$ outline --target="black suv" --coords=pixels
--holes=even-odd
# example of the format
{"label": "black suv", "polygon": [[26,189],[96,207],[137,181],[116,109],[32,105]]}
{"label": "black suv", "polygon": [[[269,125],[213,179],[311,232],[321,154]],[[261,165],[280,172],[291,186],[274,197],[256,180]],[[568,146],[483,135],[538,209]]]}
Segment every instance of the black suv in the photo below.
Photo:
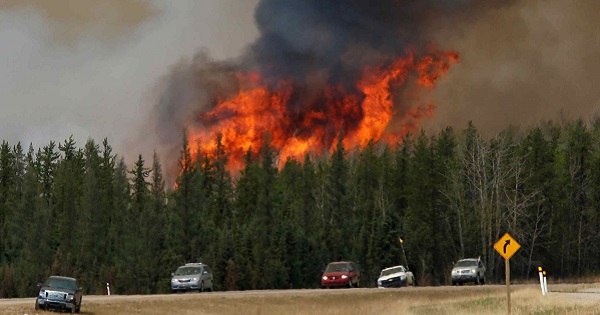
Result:
{"label": "black suv", "polygon": [[82,290],[78,287],[76,279],[67,277],[51,276],[43,283],[37,283],[40,288],[36,301],[35,308],[36,310],[41,309],[58,309],[71,311],[71,313],[80,312],[82,297]]}

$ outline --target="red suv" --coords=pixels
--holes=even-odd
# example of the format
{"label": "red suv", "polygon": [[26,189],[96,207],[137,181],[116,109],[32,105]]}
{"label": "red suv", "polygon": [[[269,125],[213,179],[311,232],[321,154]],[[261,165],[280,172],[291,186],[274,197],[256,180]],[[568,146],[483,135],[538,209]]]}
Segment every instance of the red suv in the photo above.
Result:
{"label": "red suv", "polygon": [[323,288],[335,287],[339,287],[346,286],[350,288],[355,287],[359,287],[359,283],[360,273],[354,262],[333,262],[329,263],[322,276],[321,281]]}

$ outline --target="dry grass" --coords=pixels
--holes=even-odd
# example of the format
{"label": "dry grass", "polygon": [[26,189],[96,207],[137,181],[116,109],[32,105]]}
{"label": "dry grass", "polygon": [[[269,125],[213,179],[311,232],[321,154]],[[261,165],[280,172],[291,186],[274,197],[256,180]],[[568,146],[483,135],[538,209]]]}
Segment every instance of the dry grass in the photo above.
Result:
{"label": "dry grass", "polygon": [[[405,314],[428,315],[459,314],[507,314],[506,288],[502,286],[466,287],[429,287],[392,289],[388,290],[364,289],[314,290],[235,292],[204,294],[188,294],[153,296],[136,296],[86,297],[81,314],[212,314],[235,315],[245,314],[252,315],[281,314],[299,315],[314,314],[346,315],[351,314]],[[525,314],[600,314],[600,304],[597,299],[591,303],[576,302],[567,293],[552,293],[547,297],[542,297],[537,286],[514,286],[511,296],[514,315]],[[58,314],[54,312],[36,312],[33,308],[33,299],[19,303],[0,303],[0,314]],[[577,288],[563,287],[568,292]]]}

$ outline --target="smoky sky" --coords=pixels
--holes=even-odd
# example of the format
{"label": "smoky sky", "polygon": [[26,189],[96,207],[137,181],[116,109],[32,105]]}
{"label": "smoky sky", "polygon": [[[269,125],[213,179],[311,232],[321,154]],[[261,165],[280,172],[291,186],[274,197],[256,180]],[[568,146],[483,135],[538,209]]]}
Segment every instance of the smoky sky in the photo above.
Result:
{"label": "smoky sky", "polygon": [[262,0],[257,7],[255,15],[256,23],[261,35],[251,46],[244,61],[246,66],[258,71],[269,79],[275,81],[293,79],[301,82],[315,74],[325,74],[329,82],[334,84],[348,79],[352,80],[367,66],[374,66],[397,59],[408,49],[423,50],[432,40],[429,28],[436,20],[440,27],[450,26],[472,15],[499,7],[508,5],[511,1],[449,1],[429,0],[411,1],[383,0],[379,1],[359,0],[342,1],[336,0]]}
{"label": "smoky sky", "polygon": [[259,71],[267,80],[292,79],[309,93],[313,87],[325,84],[349,84],[364,66],[385,63],[402,56],[406,48],[423,52],[430,44],[441,50],[457,51],[461,58],[428,96],[436,106],[433,119],[424,121],[423,128],[434,131],[450,125],[462,130],[470,120],[482,131],[491,135],[513,125],[527,127],[561,115],[587,119],[598,112],[600,98],[600,2],[593,0],[516,0],[512,1],[446,0],[319,1],[315,0],[185,1],[5,0],[0,3],[0,140],[43,146],[51,140],[61,141],[73,134],[80,145],[89,137],[99,141],[106,137],[118,153],[134,159],[140,152],[149,160],[156,149],[167,168],[176,164],[184,127],[197,125],[197,112],[209,110],[217,98],[237,90],[235,74],[241,70]]}
{"label": "smoky sky", "polygon": [[445,79],[440,81],[433,96],[438,107],[435,117],[427,122],[423,127],[438,131],[442,126],[451,125],[463,129],[469,120],[489,137],[512,125],[524,131],[547,120],[556,122],[565,119],[569,120],[581,118],[586,122],[599,113],[600,105],[600,24],[600,2],[592,0],[574,1],[558,1],[519,1],[509,6],[485,12],[478,19],[458,24],[453,28],[442,28],[432,33],[434,40],[444,47],[451,47],[461,53],[461,64],[453,68]]}
{"label": "smoky sky", "polygon": [[[421,54],[428,53],[433,43],[433,27],[445,28],[476,18],[478,14],[511,5],[512,1],[447,1],[425,0],[411,1],[383,0],[379,1],[361,0],[342,1],[336,0],[260,0],[253,15],[260,36],[249,45],[239,57],[226,60],[218,59],[201,51],[191,60],[184,60],[175,66],[163,82],[163,91],[158,100],[155,121],[163,144],[172,146],[169,164],[174,164],[180,148],[183,127],[190,129],[202,128],[205,121],[199,122],[196,118],[200,113],[210,110],[220,100],[234,95],[236,84],[235,74],[239,72],[258,72],[263,80],[275,86],[281,82],[291,82],[295,87],[291,102],[286,105],[301,116],[304,108],[307,112],[327,86],[343,86],[342,90],[355,93],[357,80],[366,67],[385,66],[407,55],[408,50]],[[396,111],[405,112],[416,104],[399,102]],[[345,123],[353,126],[359,122],[355,121]]]}
{"label": "smoky sky", "polygon": [[61,142],[72,136],[82,148],[89,137],[99,143],[106,137],[116,153],[123,155],[128,163],[133,162],[141,152],[148,162],[155,148],[163,157],[157,130],[145,126],[156,103],[154,90],[173,65],[202,49],[216,58],[231,58],[240,54],[243,48],[258,36],[253,20],[254,1],[216,0],[147,1],[143,0],[1,0],[0,5],[0,111],[0,141],[7,141],[12,145],[21,142],[25,148],[31,143],[37,149],[52,141]]}

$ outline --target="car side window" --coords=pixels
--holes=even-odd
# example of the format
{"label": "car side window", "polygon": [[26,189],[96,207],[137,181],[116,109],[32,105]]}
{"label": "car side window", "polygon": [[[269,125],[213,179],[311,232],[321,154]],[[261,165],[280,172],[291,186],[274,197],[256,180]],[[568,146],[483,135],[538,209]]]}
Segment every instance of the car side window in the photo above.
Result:
{"label": "car side window", "polygon": [[204,269],[204,271],[208,272],[206,273],[211,273],[210,268],[207,266],[205,266]]}

